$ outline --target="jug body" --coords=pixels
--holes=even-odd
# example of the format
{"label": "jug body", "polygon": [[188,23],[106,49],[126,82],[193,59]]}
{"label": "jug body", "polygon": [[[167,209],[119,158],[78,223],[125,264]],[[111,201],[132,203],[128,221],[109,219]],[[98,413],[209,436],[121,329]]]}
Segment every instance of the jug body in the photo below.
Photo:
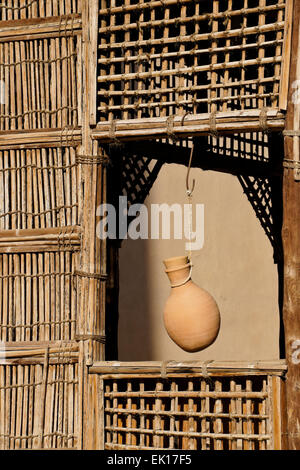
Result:
{"label": "jug body", "polygon": [[212,296],[205,290],[196,285],[191,278],[191,264],[186,256],[166,259],[164,262],[171,285],[171,292],[169,297],[166,302],[163,315],[165,327],[169,336],[179,347],[188,352],[195,352],[200,351],[208,347],[214,342],[218,335],[220,327],[220,313],[216,302]]}

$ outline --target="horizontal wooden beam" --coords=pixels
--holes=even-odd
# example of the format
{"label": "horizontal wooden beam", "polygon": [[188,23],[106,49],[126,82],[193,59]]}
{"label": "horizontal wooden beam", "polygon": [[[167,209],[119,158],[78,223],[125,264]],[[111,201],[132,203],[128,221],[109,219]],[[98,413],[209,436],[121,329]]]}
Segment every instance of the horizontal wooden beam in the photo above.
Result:
{"label": "horizontal wooden beam", "polygon": [[27,148],[56,147],[65,146],[73,146],[81,144],[82,135],[81,128],[65,128],[63,129],[47,129],[27,130],[5,131],[0,131],[0,150],[22,149]]}
{"label": "horizontal wooden beam", "polygon": [[92,130],[92,138],[104,142],[110,142],[132,140],[147,140],[157,138],[185,138],[198,135],[223,134],[231,134],[245,132],[252,132],[265,130],[275,131],[279,131],[284,128],[285,120],[285,115],[277,109],[270,109],[268,110],[251,110],[224,112],[220,112],[212,115],[208,114],[188,115],[185,116],[177,115],[166,118],[161,117],[157,118],[152,118],[125,120],[104,121],[97,124],[96,128]]}
{"label": "horizontal wooden beam", "polygon": [[67,227],[48,229],[38,229],[10,230],[0,231],[0,253],[15,253],[34,252],[57,251],[61,250],[68,251],[79,250],[81,241],[80,234],[82,229],[78,226]]}
{"label": "horizontal wooden beam", "polygon": [[[27,357],[38,356],[44,355],[47,349],[48,348],[42,348],[36,349],[32,348],[31,350],[27,349],[21,350],[23,349],[0,349],[0,359],[11,358]],[[78,345],[68,345],[67,347],[63,348],[64,347],[49,348],[49,353],[63,356],[64,352],[66,355],[74,351],[78,351]]]}
{"label": "horizontal wooden beam", "polygon": [[122,374],[130,376],[136,374],[167,374],[180,373],[184,374],[191,373],[196,373],[200,374],[205,373],[234,373],[250,375],[262,374],[271,375],[284,375],[287,369],[286,363],[283,359],[276,361],[212,361],[209,363],[197,361],[175,362],[177,361],[161,362],[157,361],[137,362],[121,362],[111,361],[95,362],[89,369],[89,373],[106,374]]}
{"label": "horizontal wooden beam", "polygon": [[0,343],[0,364],[8,365],[19,365],[42,364],[44,361],[45,354],[48,354],[48,360],[49,364],[70,363],[77,363],[79,356],[79,346],[77,342],[73,341],[62,341],[58,342],[52,341],[47,342],[32,342],[8,343],[4,342]]}
{"label": "horizontal wooden beam", "polygon": [[71,35],[80,32],[82,25],[81,16],[77,13],[72,15],[66,15],[59,17],[52,17],[16,20],[0,21],[0,42],[24,40],[28,39],[32,40],[32,39],[52,37]]}
{"label": "horizontal wooden beam", "polygon": [[0,351],[11,351],[15,352],[22,351],[31,351],[42,350],[45,352],[47,348],[50,351],[59,349],[69,351],[71,346],[71,350],[75,350],[79,349],[79,345],[77,341],[73,340],[61,340],[57,341],[23,341],[1,342],[0,345]]}

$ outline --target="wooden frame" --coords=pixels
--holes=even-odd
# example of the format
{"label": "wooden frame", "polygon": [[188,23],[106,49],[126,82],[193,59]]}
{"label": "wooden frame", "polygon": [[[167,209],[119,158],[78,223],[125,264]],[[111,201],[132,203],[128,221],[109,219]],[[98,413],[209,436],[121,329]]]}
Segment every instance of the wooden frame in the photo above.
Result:
{"label": "wooden frame", "polygon": [[[103,142],[115,140],[163,138],[173,136],[201,135],[217,131],[221,133],[228,132],[255,131],[263,129],[278,131],[284,129],[284,115],[280,112],[286,110],[291,40],[291,27],[293,0],[278,2],[267,6],[265,0],[260,0],[258,8],[249,6],[245,1],[242,11],[232,5],[225,11],[221,10],[220,2],[215,0],[203,10],[200,3],[186,0],[164,2],[164,19],[155,19],[155,9],[161,8],[161,4],[154,0],[146,3],[126,4],[121,8],[117,6],[106,8],[105,3],[100,7],[101,21],[99,32],[104,38],[98,49],[100,70],[98,77],[98,124],[92,136]],[[247,51],[255,46],[258,58],[248,57]],[[264,70],[272,63],[274,67],[274,76],[270,79],[270,71]],[[252,66],[256,69],[255,79],[247,72]],[[267,15],[277,13],[277,19],[272,21]],[[236,67],[240,70],[238,80],[234,71]],[[268,84],[271,79],[273,88],[271,92]],[[195,81],[187,83],[189,77],[194,77]],[[200,65],[197,58],[200,53],[202,58]],[[193,66],[189,60],[190,55],[194,59]],[[140,32],[136,38],[136,29]],[[179,44],[178,52],[175,44]],[[252,25],[257,20],[257,26]]]}
{"label": "wooden frame", "polygon": [[299,119],[300,113],[300,103],[292,98],[295,91],[294,82],[300,78],[300,63],[299,59],[300,43],[300,0],[294,0],[292,50],[289,84],[289,91],[285,137],[285,159],[288,164],[284,170],[283,181],[283,220],[282,237],[284,252],[284,295],[283,314],[286,356],[288,367],[286,387],[287,405],[287,436],[288,448],[292,450],[300,449],[300,436],[298,428],[298,424],[300,417],[300,405],[298,384],[300,379],[300,374],[297,345],[300,334],[299,312],[300,307],[299,286],[300,229],[299,225],[300,217],[299,157],[300,153],[299,140],[300,123]]}
{"label": "wooden frame", "polygon": [[201,450],[207,449],[222,450],[259,450],[266,449],[280,450],[284,448],[285,425],[284,418],[284,378],[286,371],[285,361],[248,362],[230,361],[185,362],[180,364],[175,361],[161,362],[120,363],[111,361],[109,362],[96,362],[89,370],[89,374],[101,377],[103,393],[99,406],[102,411],[102,419],[105,437],[101,448],[108,450],[148,450],[168,448],[173,449],[176,441],[180,440],[180,449]]}
{"label": "wooden frame", "polygon": [[111,142],[115,139],[122,141],[133,140],[145,140],[149,139],[174,137],[179,138],[201,135],[210,135],[213,131],[222,134],[226,133],[230,134],[242,132],[253,132],[262,130],[262,124],[271,131],[283,131],[285,122],[283,113],[277,110],[271,110],[264,112],[256,110],[234,112],[216,113],[214,127],[212,128],[211,120],[208,114],[187,116],[183,120],[181,116],[175,116],[172,120],[172,126],[170,129],[168,118],[156,118],[145,120],[133,120],[115,121],[112,132],[112,124],[108,122],[99,123],[92,133],[92,138],[98,140],[102,143]]}
{"label": "wooden frame", "polygon": [[[223,447],[224,430],[221,416],[224,411],[222,380],[232,379],[232,393],[245,402],[231,403],[236,412],[246,416],[246,422],[231,423],[235,448],[253,449],[256,437],[272,449],[300,449],[298,423],[300,416],[299,393],[294,384],[300,381],[295,355],[299,331],[299,199],[299,146],[300,108],[292,102],[293,84],[299,74],[300,0],[281,0],[267,5],[265,0],[246,12],[257,20],[257,26],[249,26],[243,10],[220,11],[220,1],[212,0],[212,11],[201,13],[199,0],[152,0],[135,4],[126,0],[123,6],[109,8],[95,0],[34,1],[16,6],[12,0],[0,8],[0,79],[6,82],[4,103],[0,103],[0,251],[1,338],[5,341],[5,357],[0,356],[0,448],[66,448],[93,449],[105,448],[105,394],[110,394],[116,401],[118,390],[106,391],[107,380],[128,380],[127,397],[129,411],[119,408],[111,426],[126,434],[123,448],[147,447],[148,439],[158,449],[166,435],[173,447],[178,437],[186,448],[193,449],[199,434],[203,447],[208,437],[204,429],[191,431],[196,413],[194,398],[207,399],[214,393],[214,425],[210,432],[217,450]],[[96,236],[97,205],[107,202],[109,179],[107,143],[138,140],[140,154],[144,140],[186,138],[203,135],[231,134],[250,132],[285,131],[284,177],[284,217],[283,238],[285,262],[284,316],[287,362],[257,363],[123,363],[105,362],[107,291],[116,285],[116,250]],[[267,427],[251,436],[251,398],[255,398],[251,383],[257,377],[265,381],[258,395],[272,405]],[[164,429],[164,380],[174,379],[168,396],[176,398],[176,380],[188,381],[181,410],[176,410],[174,399],[170,413],[170,429]],[[150,397],[155,396],[154,408],[144,415],[134,401],[133,381],[142,378],[156,382]],[[208,48],[209,58],[200,65],[197,60],[204,50],[195,48],[195,40]],[[137,445],[137,416],[141,416],[142,443]],[[146,150],[164,153],[165,147],[156,142]],[[145,406],[146,396],[140,382],[141,406]],[[177,432],[174,413],[184,423]],[[256,78],[247,76],[246,67],[255,69]],[[194,378],[201,380],[201,390],[195,390]],[[208,389],[205,380],[213,380],[214,392]],[[208,82],[200,83],[201,73],[209,75]],[[245,379],[245,390],[233,381]],[[180,38],[178,51],[174,45],[177,31]],[[155,18],[155,9],[163,10],[161,18]],[[261,165],[255,172],[270,171]],[[248,166],[243,166],[244,173],[254,170]],[[242,21],[237,28],[233,23],[241,17]],[[120,55],[124,42],[129,48]],[[246,56],[254,48],[255,58]],[[229,105],[237,99],[239,107]],[[126,20],[122,25],[116,15]],[[241,49],[241,58],[234,56]],[[152,416],[155,430],[150,427]],[[283,378],[287,372],[286,388]],[[149,27],[149,37],[144,37]]]}

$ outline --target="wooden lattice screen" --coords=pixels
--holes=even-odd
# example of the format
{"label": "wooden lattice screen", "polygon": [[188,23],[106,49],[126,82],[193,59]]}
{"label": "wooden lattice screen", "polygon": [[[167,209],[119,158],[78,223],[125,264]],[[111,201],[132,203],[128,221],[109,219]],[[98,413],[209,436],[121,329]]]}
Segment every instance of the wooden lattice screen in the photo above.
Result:
{"label": "wooden lattice screen", "polygon": [[69,348],[51,349],[42,350],[38,349],[10,351],[0,351],[0,449],[34,449],[38,448],[55,449],[74,449],[78,447],[79,443],[80,408],[78,406],[79,381],[78,366],[78,349],[69,346]]}
{"label": "wooden lattice screen", "polygon": [[103,445],[106,450],[125,450],[178,449],[201,450],[256,450],[281,449],[284,438],[284,426],[281,414],[284,408],[283,379],[285,367],[283,363],[264,363],[248,364],[240,362],[230,364],[210,362],[209,366],[205,363],[188,362],[179,364],[172,361],[168,364],[150,363],[96,363],[91,369],[92,373],[102,373],[104,400],[104,427],[105,431]]}
{"label": "wooden lattice screen", "polygon": [[284,0],[196,0],[133,1],[128,0],[107,2],[101,1],[99,30],[100,38],[98,49],[98,136],[103,139],[113,136],[120,138],[140,137],[162,135],[202,133],[211,130],[228,130],[239,127],[247,121],[252,121],[252,127],[281,127],[279,111],[286,108],[287,79],[290,33],[291,3]]}
{"label": "wooden lattice screen", "polygon": [[[78,202],[80,197],[79,170],[76,161],[75,148],[71,146],[55,147],[34,149],[30,148],[24,149],[1,151],[0,159],[1,163],[0,172],[0,182],[2,198],[0,204],[0,230],[33,229],[64,227],[78,224],[79,216]],[[14,192],[10,191],[15,188]]]}
{"label": "wooden lattice screen", "polygon": [[[4,353],[0,357],[0,448],[96,448],[107,447],[128,445],[134,448],[189,447],[273,448],[278,431],[270,426],[279,415],[278,376],[255,369],[255,379],[233,371],[224,378],[216,377],[212,389],[200,374],[187,379],[184,369],[167,381],[154,377],[105,377],[92,366],[105,359],[107,288],[113,291],[116,281],[106,242],[97,237],[97,206],[107,201],[110,167],[106,143],[127,139],[190,138],[194,135],[274,130],[283,130],[286,105],[292,1],[276,0],[6,0],[0,6],[0,339]],[[152,156],[138,154],[131,158],[123,157],[123,172],[128,180],[131,171],[143,178],[143,189],[134,181],[122,188],[133,202],[142,199],[158,173],[161,163],[153,167]],[[242,424],[226,415],[239,413]],[[228,440],[229,430],[236,436]],[[199,431],[210,433],[199,437]],[[208,430],[208,418],[213,421]]]}
{"label": "wooden lattice screen", "polygon": [[[97,19],[97,3],[78,0],[8,0],[0,4],[0,267],[0,364],[0,449],[31,448],[83,448],[82,397],[87,383],[82,380],[86,355],[83,351],[94,332],[92,323],[85,327],[84,319],[89,316],[78,299],[86,300],[81,291],[88,285],[89,295],[102,281],[85,259],[81,248],[88,243],[83,221],[86,194],[89,190],[90,173],[99,175],[103,169],[95,149],[95,159],[87,158],[94,150],[88,148],[87,138],[82,138],[89,124],[86,111],[87,54],[88,41],[83,45],[83,39],[89,36],[89,28],[97,29],[89,20],[91,9]],[[92,203],[93,197],[88,196],[88,201]]]}

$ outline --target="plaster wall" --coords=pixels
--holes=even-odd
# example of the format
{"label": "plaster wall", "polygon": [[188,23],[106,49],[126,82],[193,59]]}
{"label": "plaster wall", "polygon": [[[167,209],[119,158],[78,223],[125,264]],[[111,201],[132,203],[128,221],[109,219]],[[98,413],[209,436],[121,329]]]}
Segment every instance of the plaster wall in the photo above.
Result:
{"label": "plaster wall", "polygon": [[[279,359],[279,323],[277,267],[274,263],[272,247],[259,222],[237,178],[231,175],[192,168],[191,177],[196,179],[196,185],[193,197],[193,203],[203,203],[205,212],[205,241],[202,250],[193,252],[193,280],[212,294],[218,303],[221,314],[221,327],[219,335],[215,343],[205,350],[198,353],[186,353],[173,343],[166,333],[163,323],[163,308],[170,291],[169,280],[164,272],[163,259],[174,256],[185,254],[185,240],[125,240],[120,251],[120,286],[119,359],[126,361],[155,360],[234,360]],[[186,169],[181,165],[164,165],[145,203],[149,209],[151,204],[173,203],[187,204],[185,188]]]}

